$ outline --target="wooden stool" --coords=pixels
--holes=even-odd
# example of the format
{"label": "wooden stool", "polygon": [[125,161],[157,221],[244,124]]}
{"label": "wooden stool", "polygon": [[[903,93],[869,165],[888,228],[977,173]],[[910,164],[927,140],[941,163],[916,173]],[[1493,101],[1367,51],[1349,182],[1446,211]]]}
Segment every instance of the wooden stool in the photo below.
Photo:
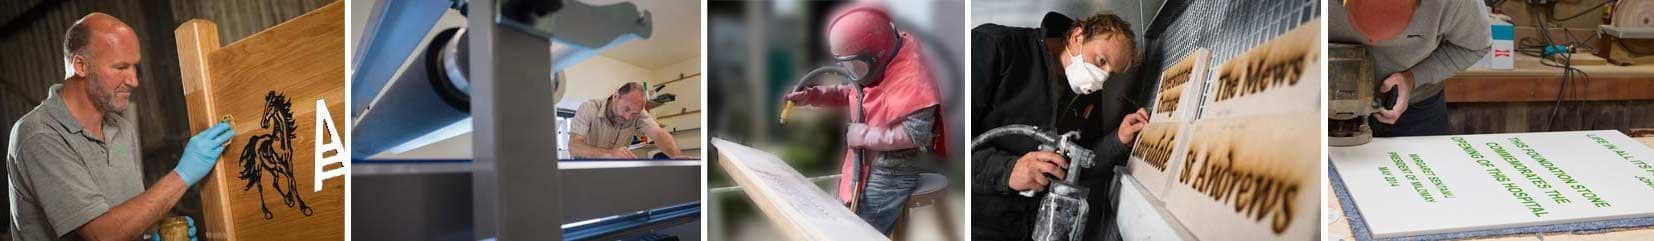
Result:
{"label": "wooden stool", "polygon": [[947,204],[947,192],[949,179],[943,175],[931,173],[923,173],[918,185],[904,207],[902,212],[892,233],[892,240],[905,240],[907,236],[907,220],[913,208],[925,207],[935,205],[935,217],[941,226],[941,230],[946,240],[964,240],[959,238],[949,213],[951,209]]}

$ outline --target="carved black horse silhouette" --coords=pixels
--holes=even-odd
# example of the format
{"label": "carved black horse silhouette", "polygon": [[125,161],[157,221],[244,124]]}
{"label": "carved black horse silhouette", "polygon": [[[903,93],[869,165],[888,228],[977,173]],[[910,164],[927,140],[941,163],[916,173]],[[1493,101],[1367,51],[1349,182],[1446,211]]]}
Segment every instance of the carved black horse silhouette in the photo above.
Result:
{"label": "carved black horse silhouette", "polygon": [[[295,182],[294,169],[292,165],[293,155],[293,140],[297,137],[295,133],[295,124],[290,101],[283,95],[270,91],[266,97],[266,103],[259,126],[263,129],[270,129],[271,133],[252,136],[245,146],[239,159],[242,169],[238,178],[247,181],[243,191],[258,187],[261,209],[264,219],[273,219],[273,215],[264,202],[263,172],[267,172],[273,179],[270,186],[281,196],[284,204],[289,207],[297,206],[304,216],[311,216],[313,211],[302,198]],[[283,178],[286,178],[285,189],[282,184]]]}

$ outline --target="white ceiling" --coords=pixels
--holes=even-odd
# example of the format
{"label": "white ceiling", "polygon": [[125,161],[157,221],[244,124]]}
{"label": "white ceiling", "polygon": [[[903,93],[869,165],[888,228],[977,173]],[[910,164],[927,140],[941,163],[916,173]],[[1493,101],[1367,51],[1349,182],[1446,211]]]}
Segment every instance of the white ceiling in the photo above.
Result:
{"label": "white ceiling", "polygon": [[[606,5],[624,2],[631,2],[651,13],[654,26],[651,38],[627,42],[605,51],[599,55],[615,59],[647,69],[655,69],[687,60],[700,57],[701,31],[701,9],[700,1],[670,0],[576,0],[595,5]],[[356,10],[367,10],[375,6],[380,0],[356,0],[351,3]],[[358,21],[352,26],[351,37],[358,36],[365,21]],[[352,19],[365,19],[372,11],[352,11]]]}
{"label": "white ceiling", "polygon": [[596,5],[604,5],[622,2],[631,2],[637,4],[639,8],[648,11],[652,14],[653,28],[652,36],[648,39],[627,42],[605,51],[599,55],[612,58],[647,69],[656,69],[687,60],[700,57],[701,33],[700,19],[701,7],[699,1],[669,0],[581,0],[584,2]]}

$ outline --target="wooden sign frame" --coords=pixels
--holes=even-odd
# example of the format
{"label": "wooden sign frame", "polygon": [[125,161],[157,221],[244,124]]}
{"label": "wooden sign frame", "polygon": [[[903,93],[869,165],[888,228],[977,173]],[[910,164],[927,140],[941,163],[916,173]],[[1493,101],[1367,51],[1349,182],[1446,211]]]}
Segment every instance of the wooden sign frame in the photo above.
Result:
{"label": "wooden sign frame", "polygon": [[710,142],[717,150],[721,167],[742,187],[743,191],[776,227],[782,230],[789,240],[890,240],[838,202],[836,198],[822,190],[779,158],[770,153],[718,138],[711,138]]}
{"label": "wooden sign frame", "polygon": [[[348,160],[327,167],[328,172],[313,165],[325,154],[330,162],[344,159],[345,131],[335,128],[345,126],[344,71],[344,2],[335,2],[226,46],[220,46],[216,24],[208,20],[196,19],[185,22],[175,30],[181,74],[191,133],[199,132],[222,120],[229,120],[236,133],[212,172],[205,178],[201,197],[204,209],[201,237],[207,240],[344,240],[345,179]],[[286,158],[265,158],[267,153],[283,153]],[[332,177],[319,182],[314,177],[319,174]],[[254,155],[244,156],[245,150],[254,150]],[[317,147],[324,147],[325,152],[316,152]]]}

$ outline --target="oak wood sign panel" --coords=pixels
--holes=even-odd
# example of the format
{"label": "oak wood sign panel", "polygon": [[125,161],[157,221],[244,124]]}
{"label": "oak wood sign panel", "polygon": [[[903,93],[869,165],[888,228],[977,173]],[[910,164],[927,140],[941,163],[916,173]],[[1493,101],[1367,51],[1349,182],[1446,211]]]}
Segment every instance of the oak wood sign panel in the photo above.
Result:
{"label": "oak wood sign panel", "polygon": [[1180,225],[1187,228],[1196,240],[1313,240],[1319,231],[1316,220],[1319,214],[1319,133],[1305,130],[1317,127],[1324,117],[1319,111],[1321,71],[1319,22],[1316,18],[1226,60],[1208,56],[1208,50],[1197,50],[1163,73],[1150,124],[1140,135],[1130,163],[1133,177],[1161,203]]}
{"label": "oak wood sign panel", "polygon": [[1319,151],[1321,147],[1319,132],[1304,130],[1316,127],[1326,116],[1320,113],[1321,70],[1320,50],[1324,41],[1319,36],[1320,22],[1317,17],[1221,63],[1214,63],[1213,73],[1192,127],[1185,156],[1162,197],[1172,214],[1187,227],[1217,227],[1191,229],[1197,238],[1205,240],[1314,240],[1319,231],[1316,220],[1319,214]]}
{"label": "oak wood sign panel", "polygon": [[215,22],[198,19],[187,21],[175,30],[191,132],[199,132],[220,121],[229,121],[236,133],[203,186],[204,236],[207,240],[343,240],[345,179],[347,170],[342,127],[344,119],[344,19],[342,2],[335,2],[229,45],[220,46]]}
{"label": "oak wood sign panel", "polygon": [[1201,101],[1200,95],[1205,88],[1208,77],[1211,52],[1203,48],[1196,48],[1161,74],[1160,80],[1157,84],[1148,125],[1140,132],[1128,161],[1128,167],[1132,175],[1150,194],[1157,197],[1163,195],[1169,182],[1169,175],[1177,173],[1185,156],[1192,123]]}
{"label": "oak wood sign panel", "polygon": [[789,240],[889,240],[828,194],[773,154],[717,138],[712,138],[711,142],[720,156],[719,162],[753,202],[777,228],[782,229]]}

